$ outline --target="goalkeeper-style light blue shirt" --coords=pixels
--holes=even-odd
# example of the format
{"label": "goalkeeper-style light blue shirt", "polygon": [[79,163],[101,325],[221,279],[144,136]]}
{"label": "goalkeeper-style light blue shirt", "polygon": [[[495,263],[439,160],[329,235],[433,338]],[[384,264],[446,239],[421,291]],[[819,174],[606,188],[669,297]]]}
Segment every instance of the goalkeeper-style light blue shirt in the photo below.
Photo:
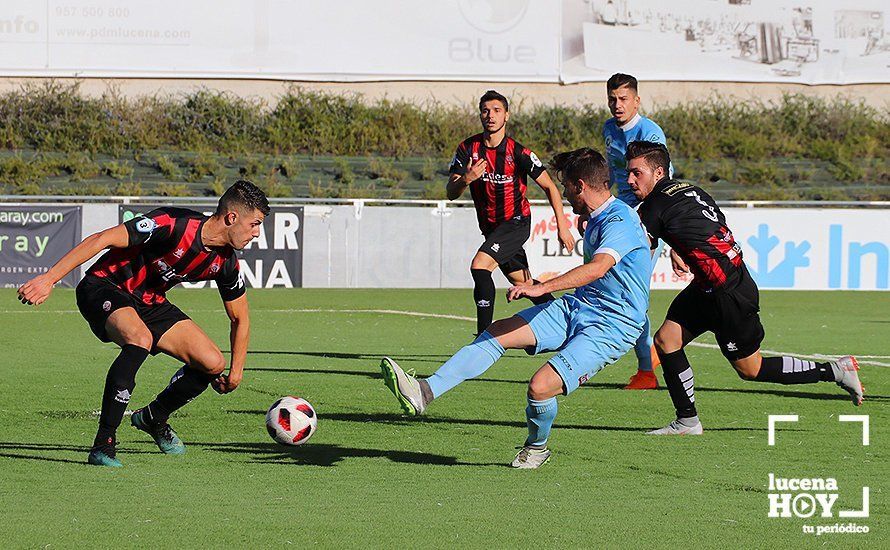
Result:
{"label": "goalkeeper-style light blue shirt", "polygon": [[[606,149],[606,158],[609,166],[610,176],[610,186],[616,187],[618,198],[635,208],[640,202],[633,193],[627,182],[628,178],[627,163],[625,155],[628,144],[635,141],[646,141],[660,143],[666,146],[666,138],[662,129],[654,122],[638,113],[625,126],[619,126],[614,118],[608,119],[603,128],[603,133]],[[672,177],[673,171],[671,166],[669,177]]]}
{"label": "goalkeeper-style light blue shirt", "polygon": [[646,313],[649,303],[649,279],[651,271],[651,262],[649,241],[638,215],[626,202],[611,198],[591,215],[584,234],[584,262],[589,263],[596,254],[608,254],[614,258],[616,263],[603,277],[579,288],[573,293],[574,299],[591,308],[580,308],[588,311],[583,314],[601,317],[605,315],[618,322],[611,325],[623,334],[634,331],[633,338],[637,337],[646,319]]}

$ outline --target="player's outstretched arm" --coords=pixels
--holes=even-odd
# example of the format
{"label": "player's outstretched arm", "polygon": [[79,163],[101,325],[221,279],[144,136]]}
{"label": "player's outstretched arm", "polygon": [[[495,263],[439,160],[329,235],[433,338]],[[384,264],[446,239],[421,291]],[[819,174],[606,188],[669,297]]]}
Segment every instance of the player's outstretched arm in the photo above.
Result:
{"label": "player's outstretched arm", "polygon": [[243,376],[243,370],[246,360],[249,341],[249,309],[246,293],[231,301],[224,301],[224,306],[230,321],[230,336],[231,354],[229,372],[221,375],[214,381],[213,388],[220,394],[228,393],[236,389],[242,380]]}
{"label": "player's outstretched arm", "polygon": [[574,249],[575,240],[572,234],[564,213],[562,196],[558,188],[553,182],[548,173],[545,171],[535,180],[547,196],[556,219],[559,239],[566,252]]}
{"label": "player's outstretched arm", "polygon": [[510,288],[507,295],[508,301],[512,301],[524,297],[534,298],[549,293],[581,287],[603,277],[616,263],[612,255],[605,253],[594,254],[592,260],[544,283],[532,285],[517,285]]}
{"label": "player's outstretched arm", "polygon": [[129,245],[129,236],[125,225],[119,225],[87,237],[79,244],[64,256],[45,273],[37,276],[28,281],[19,288],[18,297],[21,302],[28,305],[39,305],[48,299],[54,285],[69,273],[103,250],[109,248],[122,248]]}

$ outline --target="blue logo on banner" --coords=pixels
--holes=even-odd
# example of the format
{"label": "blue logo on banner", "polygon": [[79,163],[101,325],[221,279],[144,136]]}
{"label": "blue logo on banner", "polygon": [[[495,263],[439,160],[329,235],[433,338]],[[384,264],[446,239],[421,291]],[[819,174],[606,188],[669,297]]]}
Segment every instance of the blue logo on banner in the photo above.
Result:
{"label": "blue logo on banner", "polygon": [[769,256],[780,243],[780,239],[770,233],[768,224],[759,224],[757,235],[750,237],[747,241],[757,256],[756,270],[749,265],[751,273],[758,285],[764,288],[794,288],[796,269],[809,266],[810,261],[807,255],[811,247],[810,241],[803,241],[799,244],[789,241],[785,243],[784,249],[785,253],[784,257],[773,269],[769,269]]}
{"label": "blue logo on banner", "polygon": [[888,289],[888,271],[890,271],[890,247],[883,243],[874,241],[865,243],[854,241],[849,242],[844,251],[843,226],[839,224],[831,224],[829,230],[829,288],[836,289],[841,287],[842,265],[845,251],[848,264],[847,281],[847,289],[859,289],[862,285],[862,267],[863,259],[870,256],[875,265],[875,289]]}

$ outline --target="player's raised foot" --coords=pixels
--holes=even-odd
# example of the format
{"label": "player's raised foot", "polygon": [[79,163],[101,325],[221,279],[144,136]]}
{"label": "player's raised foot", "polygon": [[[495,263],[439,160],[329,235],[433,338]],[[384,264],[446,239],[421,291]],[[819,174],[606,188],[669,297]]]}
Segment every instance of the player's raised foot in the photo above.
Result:
{"label": "player's raised foot", "polygon": [[425,405],[422,392],[419,381],[411,374],[406,372],[392,359],[388,357],[384,357],[381,362],[380,366],[385,384],[395,396],[406,415],[416,416],[422,414],[425,409]]}
{"label": "player's raised foot", "polygon": [[693,423],[687,421],[685,425],[681,419],[676,419],[663,428],[658,429],[647,432],[650,435],[702,435],[703,431],[702,424],[697,420]]}
{"label": "player's raised foot", "polygon": [[154,440],[158,447],[163,453],[177,455],[185,454],[186,450],[185,446],[167,422],[159,423],[155,423],[150,420],[150,416],[145,407],[134,412],[131,417],[131,424],[136,428],[150,435]]}
{"label": "player's raised foot", "polygon": [[541,466],[547,462],[552,454],[550,450],[545,448],[541,449],[527,446],[523,446],[517,454],[511,464],[512,467],[520,469],[535,469]]}
{"label": "player's raised foot", "polygon": [[92,465],[112,467],[122,467],[122,463],[116,457],[116,452],[114,443],[110,443],[112,444],[95,446],[91,449],[88,455],[88,463]]}
{"label": "player's raised foot", "polygon": [[628,384],[623,388],[627,390],[637,390],[658,389],[658,382],[654,371],[644,371],[638,370],[630,379]]}
{"label": "player's raised foot", "polygon": [[[849,393],[855,406],[860,406],[864,398],[864,390],[858,376],[859,365],[855,357],[851,356],[845,356],[838,359],[835,363],[839,369],[835,371],[837,385]],[[838,374],[840,375],[838,380]]]}

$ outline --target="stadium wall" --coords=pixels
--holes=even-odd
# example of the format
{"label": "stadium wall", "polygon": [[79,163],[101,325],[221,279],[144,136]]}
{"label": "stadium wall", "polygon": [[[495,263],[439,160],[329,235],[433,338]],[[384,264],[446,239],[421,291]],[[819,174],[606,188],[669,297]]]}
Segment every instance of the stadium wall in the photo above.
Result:
{"label": "stadium wall", "polygon": [[[275,204],[259,243],[254,243],[245,255],[247,282],[253,287],[416,288],[469,288],[473,284],[468,272],[469,262],[481,242],[473,208],[454,207],[445,202],[378,207],[370,201],[356,200],[349,204],[321,203]],[[727,219],[743,249],[747,266],[763,289],[824,290],[890,290],[890,208],[725,208]],[[547,206],[533,206],[533,232],[526,246],[533,273],[546,279],[577,265],[582,259],[580,243],[572,253],[558,250],[553,215]],[[0,275],[8,265],[46,264],[49,258],[34,256],[34,249],[15,250],[16,236],[31,231],[3,214],[22,210],[21,204],[0,204]],[[140,206],[111,203],[67,204],[81,207],[81,238],[119,223],[127,210],[140,211]],[[672,275],[667,250],[662,250],[653,275],[652,288],[680,288],[688,282]],[[192,203],[182,205],[206,211],[212,203]],[[2,284],[16,287],[17,280],[6,278]],[[507,281],[498,275],[499,286],[505,286]],[[24,271],[18,280],[30,278]],[[30,208],[45,208],[45,203]]]}

